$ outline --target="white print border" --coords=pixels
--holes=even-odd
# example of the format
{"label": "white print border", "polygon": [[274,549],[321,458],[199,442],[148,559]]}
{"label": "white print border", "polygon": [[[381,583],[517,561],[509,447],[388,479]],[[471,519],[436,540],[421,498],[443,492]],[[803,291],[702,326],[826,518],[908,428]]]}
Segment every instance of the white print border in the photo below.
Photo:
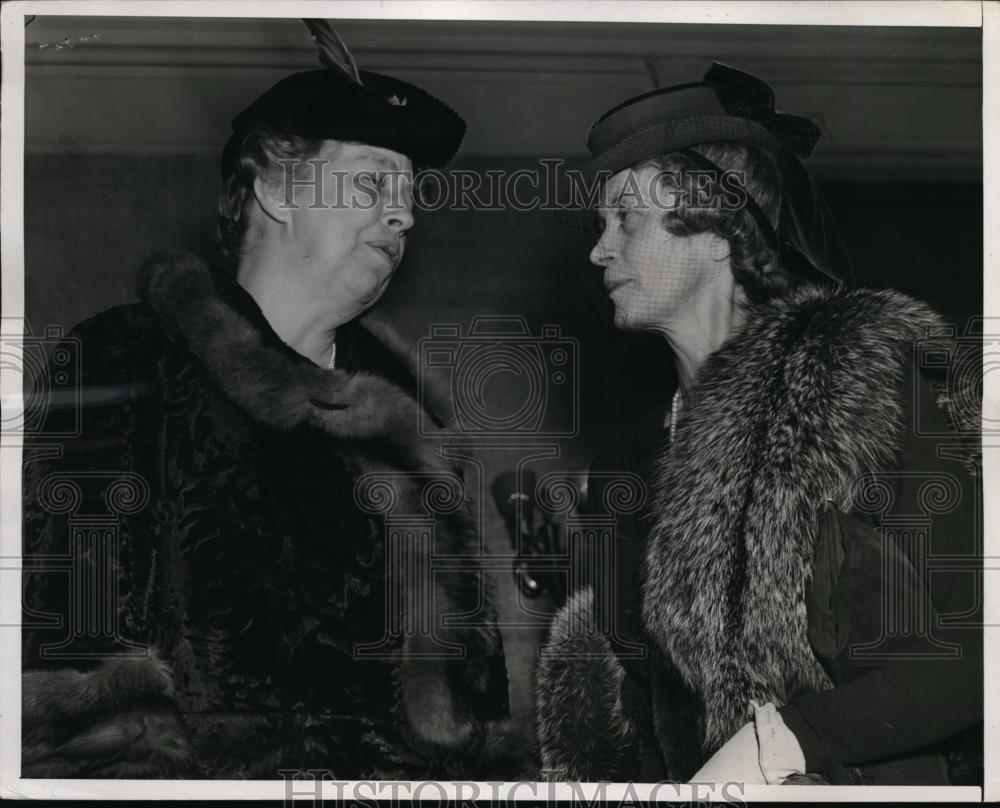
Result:
{"label": "white print border", "polygon": [[405,800],[433,801],[437,805],[446,800],[478,799],[512,803],[592,805],[597,801],[612,805],[634,805],[639,802],[654,800],[698,806],[710,801],[736,805],[761,801],[799,803],[845,801],[912,803],[951,801],[969,802],[981,800],[981,789],[972,787],[743,786],[739,784],[595,783],[500,782],[493,781],[411,782],[389,781],[325,781],[317,779],[300,781],[292,785],[290,781],[190,781],[186,782],[156,781],[153,788],[148,781],[78,780],[27,780],[18,782],[16,790],[0,789],[0,796],[15,794],[24,798],[121,800],[147,794],[149,799],[192,798],[211,800],[242,799],[296,801],[307,800],[316,805],[345,799],[384,800],[390,805]]}
{"label": "white print border", "polygon": [[[984,318],[997,317],[1000,313],[1000,234],[997,226],[1000,221],[1000,83],[1000,4],[984,3],[983,10],[983,131],[984,222],[983,233],[984,275],[983,286]],[[984,800],[989,801],[1000,800],[1000,686],[1000,635],[995,627],[1000,626],[1000,573],[984,562],[983,580],[984,598],[984,682],[992,685],[984,688]],[[1000,474],[1000,446],[983,447],[984,511],[984,559],[1000,559],[1000,514],[996,497],[988,494]],[[996,423],[1000,413],[1000,381],[995,373],[986,373],[986,346],[984,346],[983,401],[983,435],[988,435],[987,426]]]}
{"label": "white print border", "polygon": [[983,23],[983,4],[974,0],[829,0],[807,4],[794,0],[680,0],[673,2],[653,2],[646,0],[431,0],[335,0],[286,0],[278,4],[271,0],[145,0],[141,4],[130,0],[9,0],[10,14],[146,17],[239,17],[276,18],[331,17],[342,19],[376,19],[496,21],[716,24],[870,26],[905,27],[980,27]]}

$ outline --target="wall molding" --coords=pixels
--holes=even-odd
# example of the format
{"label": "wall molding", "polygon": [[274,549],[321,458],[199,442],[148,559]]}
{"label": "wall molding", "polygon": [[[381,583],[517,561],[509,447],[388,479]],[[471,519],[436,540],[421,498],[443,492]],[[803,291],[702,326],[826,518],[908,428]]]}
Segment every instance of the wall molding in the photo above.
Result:
{"label": "wall molding", "polygon": [[[978,29],[629,25],[423,22],[354,20],[336,23],[363,68],[392,73],[425,85],[460,110],[470,123],[464,153],[485,156],[555,155],[571,157],[583,154],[583,133],[597,114],[623,98],[666,84],[697,79],[714,58],[765,76],[775,89],[780,107],[815,116],[831,137],[813,161],[821,173],[947,180],[981,178],[981,40]],[[29,153],[200,153],[221,148],[232,115],[266,86],[287,72],[316,66],[315,54],[299,20],[104,18],[37,17],[26,29],[26,147]]]}

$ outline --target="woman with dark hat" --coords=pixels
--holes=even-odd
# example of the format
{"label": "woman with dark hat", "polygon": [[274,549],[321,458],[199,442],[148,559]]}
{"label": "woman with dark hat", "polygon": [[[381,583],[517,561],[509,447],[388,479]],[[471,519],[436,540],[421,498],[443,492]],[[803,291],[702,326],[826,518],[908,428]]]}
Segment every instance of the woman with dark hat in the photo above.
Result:
{"label": "woman with dark hat", "polygon": [[[479,542],[461,474],[436,446],[434,433],[417,434],[418,407],[438,419],[433,391],[417,394],[415,361],[404,342],[371,312],[402,258],[413,221],[411,188],[414,166],[444,166],[458,149],[466,125],[455,112],[420,88],[388,76],[359,71],[337,35],[324,23],[309,21],[327,66],[286,77],[237,115],[223,155],[220,213],[221,256],[210,265],[182,252],[159,255],[141,273],[141,302],[107,310],[77,327],[86,400],[80,432],[47,457],[29,447],[25,456],[26,613],[22,775],[26,777],[138,777],[281,778],[283,770],[323,770],[338,779],[496,777],[491,756],[507,713],[507,680],[490,581],[479,563]],[[433,556],[464,562],[445,571],[431,569]],[[67,415],[53,406],[47,435]]]}
{"label": "woman with dark hat", "polygon": [[[555,779],[781,783],[947,784],[974,773],[982,712],[981,587],[977,460],[979,405],[974,373],[934,375],[924,356],[958,357],[954,333],[927,305],[894,291],[852,288],[848,261],[834,224],[798,159],[809,155],[820,134],[810,121],[775,111],[773,92],[760,78],[716,64],[701,81],[648,93],[613,108],[596,122],[587,137],[596,170],[604,176],[599,238],[589,257],[602,271],[618,328],[660,333],[672,348],[679,384],[671,405],[625,431],[596,464],[605,480],[614,471],[638,471],[650,484],[650,498],[634,528],[619,530],[613,555],[594,568],[615,565],[611,584],[579,589],[557,614],[537,672],[538,728],[543,767]],[[614,612],[613,632],[599,617]]]}

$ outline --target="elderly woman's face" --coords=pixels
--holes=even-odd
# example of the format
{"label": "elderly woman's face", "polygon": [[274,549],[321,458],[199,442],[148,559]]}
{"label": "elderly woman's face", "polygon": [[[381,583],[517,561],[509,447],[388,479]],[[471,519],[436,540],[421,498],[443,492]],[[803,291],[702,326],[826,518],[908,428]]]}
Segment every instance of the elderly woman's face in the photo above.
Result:
{"label": "elderly woman's face", "polygon": [[[300,168],[296,176],[288,233],[311,291],[336,305],[346,320],[356,316],[374,304],[384,292],[404,253],[407,233],[413,223],[412,204],[412,164],[408,157],[387,149],[355,143],[337,143],[330,141],[313,161],[317,173]],[[306,182],[305,178],[322,180],[322,185]]]}
{"label": "elderly woman's face", "polygon": [[627,330],[654,330],[675,321],[685,304],[723,272],[728,272],[728,245],[715,235],[707,233],[680,236],[671,234],[665,227],[665,215],[676,202],[676,195],[662,183],[659,170],[652,164],[620,172],[609,179],[605,187],[599,212],[602,229],[600,239],[591,252],[590,261],[605,269],[603,281],[615,308],[615,326]]}

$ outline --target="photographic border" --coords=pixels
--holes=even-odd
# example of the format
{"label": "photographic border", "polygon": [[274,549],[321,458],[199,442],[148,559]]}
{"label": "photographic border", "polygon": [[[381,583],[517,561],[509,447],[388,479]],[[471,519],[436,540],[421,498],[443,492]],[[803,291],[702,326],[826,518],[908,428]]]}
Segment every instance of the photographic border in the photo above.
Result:
{"label": "photographic border", "polygon": [[[847,0],[820,3],[768,2],[695,2],[655,3],[648,0],[549,0],[481,1],[474,3],[451,0],[415,3],[404,0],[360,0],[267,2],[260,0],[159,0],[148,2],[117,0],[68,0],[64,2],[13,0],[1,8],[2,70],[0,141],[0,253],[2,318],[16,321],[24,316],[24,153],[25,15],[139,16],[380,19],[725,24],[983,27],[984,317],[1000,316],[1000,98],[1000,5],[994,3]],[[0,657],[0,797],[111,799],[146,798],[259,799],[316,798],[315,785],[295,788],[287,781],[20,780],[20,637],[21,601],[19,579],[21,540],[21,450],[17,445],[0,447]],[[927,787],[747,787],[742,794],[746,801],[922,801],[1000,799],[1000,687],[984,691],[985,788]],[[655,798],[694,802],[734,798],[734,791],[679,785],[654,791],[651,784],[599,784],[514,783],[504,785],[481,783],[478,794],[512,800],[637,799]],[[389,784],[375,792],[356,783],[344,787],[325,781],[320,792],[323,798],[470,798],[469,784],[448,784],[422,795],[418,784]],[[1000,614],[1000,585],[984,575],[984,682],[1000,682]],[[21,408],[21,373],[5,367],[0,373],[0,415],[17,423]],[[1000,558],[997,506],[984,497],[985,558]],[[1000,391],[995,377],[984,374],[984,419],[1000,418]],[[984,487],[997,479],[997,452],[984,452]]]}

